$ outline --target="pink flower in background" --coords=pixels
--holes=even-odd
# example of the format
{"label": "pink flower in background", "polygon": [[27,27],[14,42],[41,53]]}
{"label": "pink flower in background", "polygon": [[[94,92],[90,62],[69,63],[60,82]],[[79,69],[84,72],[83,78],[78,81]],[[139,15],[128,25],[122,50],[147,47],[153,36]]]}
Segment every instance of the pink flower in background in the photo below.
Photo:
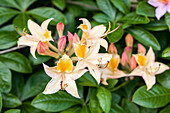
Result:
{"label": "pink flower in background", "polygon": [[156,16],[158,20],[167,12],[170,13],[170,0],[149,0],[148,3],[153,6],[156,7]]}

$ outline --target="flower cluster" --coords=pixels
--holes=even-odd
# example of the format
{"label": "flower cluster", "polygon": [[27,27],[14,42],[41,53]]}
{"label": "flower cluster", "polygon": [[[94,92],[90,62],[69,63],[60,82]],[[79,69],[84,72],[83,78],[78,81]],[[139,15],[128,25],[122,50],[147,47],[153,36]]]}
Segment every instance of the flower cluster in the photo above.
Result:
{"label": "flower cluster", "polygon": [[[123,77],[136,76],[142,76],[147,86],[148,90],[155,84],[155,75],[161,73],[170,68],[163,63],[155,62],[155,56],[153,51],[151,47],[145,56],[146,51],[144,47],[140,44],[138,46],[138,54],[132,55],[133,38],[129,33],[126,37],[126,42],[127,48],[126,46],[122,55],[122,59],[118,54],[116,48],[112,42],[108,48],[108,43],[104,38],[107,34],[111,33],[117,29],[110,31],[110,25],[107,31],[105,25],[99,25],[92,28],[90,23],[87,19],[83,18],[80,19],[83,23],[78,26],[82,31],[82,35],[80,39],[76,32],[74,35],[68,31],[68,39],[63,34],[64,28],[64,24],[60,22],[56,25],[59,38],[57,44],[58,47],[56,47],[49,42],[54,41],[51,35],[51,31],[47,29],[48,25],[52,18],[50,18],[42,23],[41,26],[30,20],[28,20],[28,27],[32,35],[26,33],[23,29],[21,36],[18,41],[18,45],[25,45],[30,46],[30,51],[33,57],[36,58],[35,53],[37,49],[38,54],[50,56],[59,60],[56,63],[57,65],[53,67],[46,66],[43,62],[44,71],[45,69],[46,74],[52,78],[46,87],[43,93],[46,94],[51,94],[56,92],[60,90],[65,90],[73,96],[79,98],[80,98],[78,93],[76,84],[75,80],[81,77],[85,72],[89,71],[91,75],[95,78],[98,84],[100,84],[100,81],[105,85],[109,84],[105,81],[108,79],[114,79]],[[99,53],[100,46],[103,46],[106,50],[108,49],[108,53]],[[118,69],[118,66],[121,61],[122,67],[126,70],[130,70],[127,72]],[[67,39],[69,43],[66,45]]]}

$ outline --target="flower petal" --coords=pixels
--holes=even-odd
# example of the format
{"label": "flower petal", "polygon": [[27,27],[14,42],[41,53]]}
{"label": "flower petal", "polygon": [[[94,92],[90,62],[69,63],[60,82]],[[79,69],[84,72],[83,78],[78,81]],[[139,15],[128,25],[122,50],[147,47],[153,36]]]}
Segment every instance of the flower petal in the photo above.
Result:
{"label": "flower petal", "polygon": [[106,83],[107,79],[113,79],[111,75],[112,75],[113,72],[108,68],[104,68],[106,69],[100,69],[101,73],[101,78],[102,84],[107,85],[108,85],[107,81]]}
{"label": "flower petal", "polygon": [[47,75],[53,78],[57,78],[61,76],[61,73],[57,72],[57,66],[51,67],[48,66],[43,63],[43,66],[45,71]]}
{"label": "flower petal", "polygon": [[149,0],[148,3],[153,6],[156,7],[160,6],[162,3],[161,3],[156,0]]}
{"label": "flower petal", "polygon": [[153,50],[151,46],[148,51],[146,56],[147,62],[154,62],[155,60],[155,55]]}
{"label": "flower petal", "polygon": [[30,35],[28,35],[20,37],[17,43],[18,43],[18,46],[23,45],[32,46],[33,45],[37,45],[39,41],[39,40],[34,37]]}
{"label": "flower petal", "polygon": [[106,31],[106,27],[103,25],[99,25],[94,27],[90,30],[89,34],[89,38],[95,38],[102,37],[103,36],[105,31]]}
{"label": "flower petal", "polygon": [[41,24],[41,27],[44,31],[47,30],[49,22],[55,18],[50,18],[46,20]]}
{"label": "flower petal", "polygon": [[158,20],[166,13],[168,7],[164,5],[160,5],[160,6],[156,8],[156,16]]}
{"label": "flower petal", "polygon": [[76,84],[74,80],[66,74],[66,79],[68,87],[67,86],[65,90],[68,92],[68,93],[77,98],[80,98],[80,96],[79,96]]}
{"label": "flower petal", "polygon": [[143,76],[142,76],[146,84],[147,88],[147,90],[151,89],[152,87],[156,82],[156,77],[154,75],[150,75],[146,73],[144,73]]}
{"label": "flower petal", "polygon": [[112,77],[113,79],[125,77],[131,76],[124,73],[124,72],[117,69],[118,70],[116,70],[112,73]]}
{"label": "flower petal", "polygon": [[99,40],[100,45],[106,49],[107,52],[108,47],[108,43],[105,39],[101,38]]}
{"label": "flower petal", "polygon": [[60,88],[61,76],[57,77],[59,78],[52,78],[48,84],[47,85],[43,93],[44,94],[51,94],[55,93],[60,90]]}
{"label": "flower petal", "polygon": [[78,20],[82,20],[84,25],[86,25],[89,31],[91,29],[91,25],[89,21],[85,18],[81,18]]}
{"label": "flower petal", "polygon": [[35,59],[37,59],[35,55],[35,52],[37,48],[37,45],[33,45],[31,46],[30,47],[30,52]]}
{"label": "flower petal", "polygon": [[144,74],[144,70],[143,72],[142,68],[138,67],[137,68],[133,70],[130,74],[127,75],[130,76],[142,76]]}
{"label": "flower petal", "polygon": [[66,74],[71,77],[74,81],[75,80],[79,78],[85,73],[89,70],[86,69],[82,69],[74,71],[71,73]]}
{"label": "flower petal", "polygon": [[76,66],[74,70],[75,71],[82,69],[83,69],[88,66],[87,65],[84,61],[85,60],[79,60],[76,65]]}

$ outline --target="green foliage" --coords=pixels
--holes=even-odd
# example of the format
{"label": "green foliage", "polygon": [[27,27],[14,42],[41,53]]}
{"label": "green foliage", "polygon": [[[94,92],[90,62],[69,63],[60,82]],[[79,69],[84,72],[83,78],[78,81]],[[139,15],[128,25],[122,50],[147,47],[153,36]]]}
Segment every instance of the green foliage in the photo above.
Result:
{"label": "green foliage", "polygon": [[166,71],[163,73],[159,75],[158,76],[157,80],[160,84],[166,88],[170,89],[169,84],[170,86],[170,75],[169,77],[170,73],[170,70],[169,70],[167,71]]}
{"label": "green foliage", "polygon": [[20,109],[11,109],[6,111],[4,112],[6,113],[20,113]]}
{"label": "green foliage", "polygon": [[165,49],[164,50],[162,53],[162,57],[170,57],[170,47],[168,47]]}

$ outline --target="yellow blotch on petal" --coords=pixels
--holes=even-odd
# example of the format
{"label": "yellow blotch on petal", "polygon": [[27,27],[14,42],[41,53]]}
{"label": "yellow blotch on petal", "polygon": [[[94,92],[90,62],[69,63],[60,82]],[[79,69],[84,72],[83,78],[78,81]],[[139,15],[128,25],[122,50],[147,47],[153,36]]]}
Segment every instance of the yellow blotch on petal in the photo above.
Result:
{"label": "yellow blotch on petal", "polygon": [[87,30],[88,29],[87,25],[83,24],[80,24],[80,28],[83,30]]}
{"label": "yellow blotch on petal", "polygon": [[145,56],[143,55],[135,55],[135,58],[136,60],[140,67],[141,66],[145,66],[146,62],[147,61]]}
{"label": "yellow blotch on petal", "polygon": [[168,3],[168,0],[158,0],[162,3]]}
{"label": "yellow blotch on petal", "polygon": [[50,39],[51,38],[50,35],[49,31],[47,29],[44,34],[43,34],[46,39]]}
{"label": "yellow blotch on petal", "polygon": [[61,57],[58,63],[57,64],[57,71],[62,72],[72,72],[73,67],[72,60],[68,57],[70,56],[64,55],[63,55],[62,59]]}
{"label": "yellow blotch on petal", "polygon": [[83,58],[85,57],[86,49],[86,45],[82,44],[78,44],[78,46],[76,48],[76,53],[78,57]]}
{"label": "yellow blotch on petal", "polygon": [[120,57],[118,55],[114,55],[116,56],[113,56],[111,60],[110,60],[108,65],[113,72],[116,70],[120,61]]}

